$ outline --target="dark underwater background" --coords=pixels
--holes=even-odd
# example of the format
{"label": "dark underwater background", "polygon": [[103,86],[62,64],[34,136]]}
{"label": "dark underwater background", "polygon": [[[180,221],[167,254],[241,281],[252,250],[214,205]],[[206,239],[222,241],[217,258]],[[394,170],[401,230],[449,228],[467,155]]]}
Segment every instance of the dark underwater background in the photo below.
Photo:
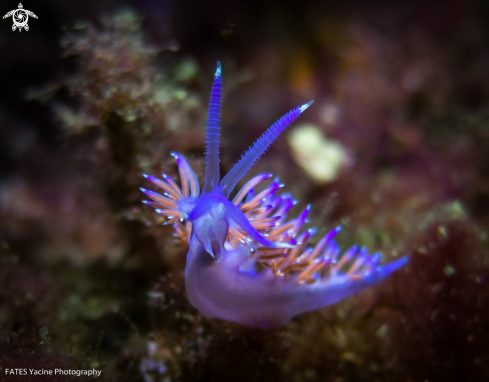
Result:
{"label": "dark underwater background", "polygon": [[[27,1],[22,4],[39,17],[29,19],[29,31],[13,31],[10,17],[0,21],[0,381],[52,381],[53,376],[5,376],[5,368],[102,370],[100,381],[406,381],[489,381],[489,1],[218,1],[137,0],[131,1]],[[217,59],[223,66],[223,99],[221,169],[224,175],[263,131],[285,112],[314,98],[315,103],[264,155],[252,172],[274,172],[299,202],[296,214],[310,202],[313,206],[310,224],[324,230],[343,224],[338,240],[344,250],[354,242],[382,252],[385,262],[407,254],[410,262],[384,282],[332,306],[301,315],[281,330],[253,330],[231,323],[203,318],[187,301],[184,288],[185,248],[174,241],[172,228],[144,204],[139,188],[148,186],[141,173],[179,175],[170,151],[184,153],[199,178],[203,180],[205,119],[209,93]],[[315,132],[324,146],[313,156],[298,152],[312,140],[295,147],[293,132],[303,127]],[[330,177],[317,178],[310,170],[318,154],[331,153]],[[16,1],[2,1],[0,14],[17,8]],[[57,381],[74,380],[75,376],[57,376]]]}

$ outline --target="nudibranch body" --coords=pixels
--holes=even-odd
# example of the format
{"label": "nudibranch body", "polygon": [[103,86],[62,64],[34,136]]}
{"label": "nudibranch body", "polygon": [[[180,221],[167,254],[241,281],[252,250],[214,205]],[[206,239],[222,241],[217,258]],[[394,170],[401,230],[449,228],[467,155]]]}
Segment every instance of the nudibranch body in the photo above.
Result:
{"label": "nudibranch body", "polygon": [[380,266],[381,257],[380,253],[368,254],[367,249],[354,246],[342,254],[333,238],[342,227],[336,227],[320,239],[315,246],[308,245],[317,229],[302,230],[310,209],[309,205],[297,218],[287,219],[288,212],[296,203],[289,194],[276,195],[282,186],[276,178],[261,192],[255,192],[257,184],[271,178],[273,174],[262,174],[251,179],[230,201],[230,194],[241,179],[282,132],[311,105],[313,101],[293,109],[278,120],[256,141],[221,181],[219,174],[220,111],[221,101],[221,67],[218,62],[211,94],[207,120],[205,181],[202,193],[196,176],[183,156],[173,152],[181,177],[181,188],[166,174],[162,180],[144,174],[149,181],[164,190],[163,195],[146,189],[141,189],[152,201],[143,201],[168,218],[167,224],[174,224],[176,238],[189,245],[185,275],[186,291],[190,302],[206,317],[224,319],[255,328],[269,328],[285,325],[296,315],[332,304],[382,280],[407,262],[407,256]]}

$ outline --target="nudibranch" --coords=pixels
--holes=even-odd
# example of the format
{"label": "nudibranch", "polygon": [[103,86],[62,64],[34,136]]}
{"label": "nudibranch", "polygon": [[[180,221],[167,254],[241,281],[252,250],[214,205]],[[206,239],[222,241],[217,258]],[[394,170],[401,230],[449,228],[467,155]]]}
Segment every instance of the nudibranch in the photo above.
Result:
{"label": "nudibranch", "polygon": [[294,316],[330,305],[382,280],[405,264],[408,257],[404,257],[380,266],[381,257],[380,253],[368,254],[367,249],[354,245],[343,254],[333,238],[342,228],[335,227],[313,245],[309,245],[316,228],[302,229],[310,210],[310,205],[297,217],[288,220],[288,212],[296,203],[289,194],[276,195],[282,184],[276,178],[261,192],[256,191],[257,185],[271,178],[272,174],[260,174],[248,181],[231,200],[231,193],[237,184],[260,157],[285,129],[311,105],[311,101],[290,111],[278,120],[255,142],[229,172],[220,180],[219,161],[221,89],[221,66],[218,62],[211,93],[207,119],[204,186],[201,193],[197,177],[183,156],[173,152],[181,178],[181,187],[167,175],[163,175],[163,180],[144,174],[147,180],[164,190],[163,194],[140,188],[152,200],[143,202],[168,218],[166,224],[174,224],[176,238],[189,247],[186,263],[185,276],[186,291],[190,302],[205,317],[222,319],[257,328],[271,328],[287,324]]}

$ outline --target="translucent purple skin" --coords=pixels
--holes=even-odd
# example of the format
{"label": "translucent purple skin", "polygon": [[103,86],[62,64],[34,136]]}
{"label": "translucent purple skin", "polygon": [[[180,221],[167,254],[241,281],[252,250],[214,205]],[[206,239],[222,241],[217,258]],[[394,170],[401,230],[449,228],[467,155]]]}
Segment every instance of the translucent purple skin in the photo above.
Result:
{"label": "translucent purple skin", "polygon": [[[340,257],[340,250],[333,238],[340,230],[340,226],[323,236],[314,249],[306,246],[316,230],[312,229],[299,233],[309,211],[310,206],[296,219],[285,221],[288,210],[295,204],[289,195],[275,196],[276,191],[282,186],[276,180],[256,197],[254,186],[272,176],[264,173],[252,179],[231,202],[229,195],[240,180],[282,132],[311,105],[312,101],[290,111],[270,127],[243,156],[228,174],[220,181],[219,172],[219,127],[221,88],[221,67],[218,63],[211,95],[207,122],[205,183],[201,195],[197,178],[182,155],[174,153],[182,180],[182,190],[166,174],[163,181],[145,174],[148,180],[167,191],[162,195],[145,189],[141,190],[152,200],[144,202],[155,208],[157,212],[168,217],[168,223],[174,223],[179,238],[190,242],[185,273],[187,294],[190,302],[205,317],[223,319],[256,328],[271,328],[285,325],[296,315],[332,304],[381,281],[406,263],[409,258],[403,257],[380,267],[381,254],[369,255],[366,249],[353,246]],[[270,260],[269,250],[279,253],[277,260]],[[184,221],[191,223],[191,232],[182,225]]]}
{"label": "translucent purple skin", "polygon": [[192,240],[190,246],[185,274],[187,295],[192,305],[208,318],[216,317],[255,328],[273,328],[285,325],[294,317],[304,312],[311,311],[330,305],[381,281],[390,274],[404,265],[408,261],[406,257],[376,268],[376,271],[365,277],[352,280],[345,274],[339,274],[312,284],[299,284],[296,277],[277,277],[268,268],[257,274],[254,270],[254,260],[250,259],[249,250],[243,246],[231,251],[225,250],[222,259],[218,264],[206,253],[196,240]]}

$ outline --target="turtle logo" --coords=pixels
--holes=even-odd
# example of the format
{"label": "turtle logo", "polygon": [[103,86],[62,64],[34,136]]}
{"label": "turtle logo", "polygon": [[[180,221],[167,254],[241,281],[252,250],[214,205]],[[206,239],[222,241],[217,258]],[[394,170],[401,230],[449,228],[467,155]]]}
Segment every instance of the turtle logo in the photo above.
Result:
{"label": "turtle logo", "polygon": [[27,31],[29,30],[28,21],[29,15],[37,19],[38,17],[32,12],[28,10],[24,9],[22,3],[19,3],[18,8],[9,12],[3,16],[3,19],[12,16],[13,21],[12,30],[15,31],[18,27],[20,33],[23,27]]}

